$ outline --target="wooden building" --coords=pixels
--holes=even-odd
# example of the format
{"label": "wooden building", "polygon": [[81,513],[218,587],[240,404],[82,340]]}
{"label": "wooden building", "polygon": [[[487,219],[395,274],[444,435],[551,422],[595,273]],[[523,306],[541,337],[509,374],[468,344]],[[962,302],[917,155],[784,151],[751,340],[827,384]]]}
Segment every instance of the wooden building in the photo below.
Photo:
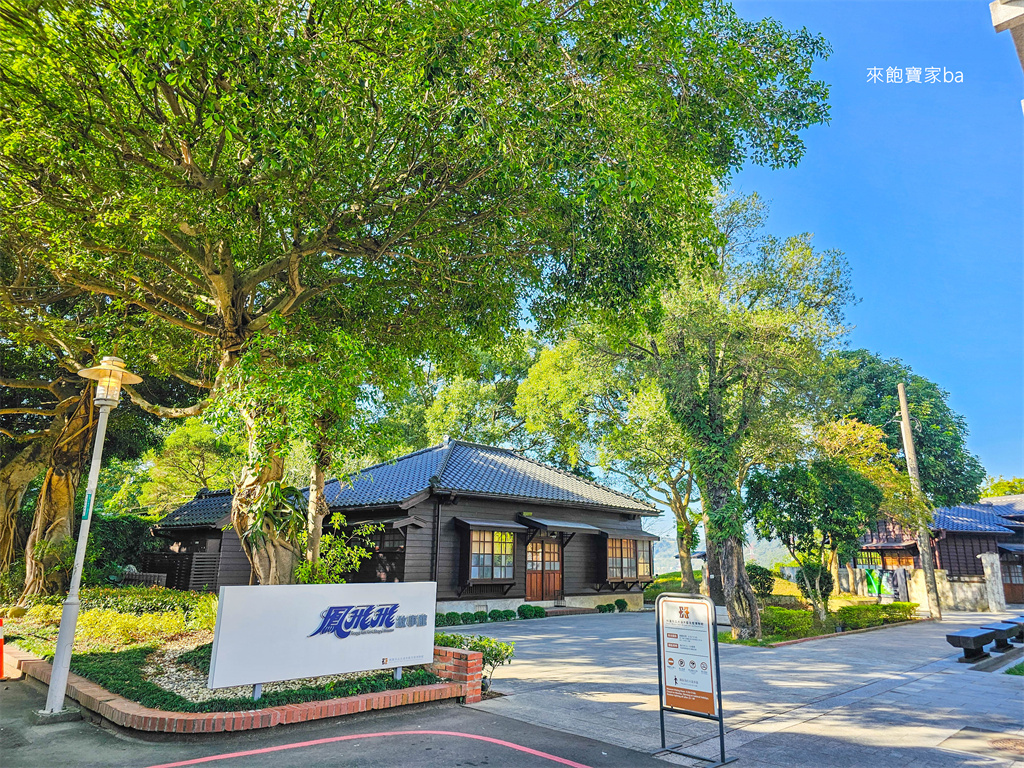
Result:
{"label": "wooden building", "polygon": [[642,518],[659,515],[656,508],[625,494],[501,448],[448,439],[442,443],[363,470],[348,483],[330,482],[324,491],[332,512],[343,512],[349,527],[365,523],[383,524],[371,543],[375,553],[351,581],[437,581],[439,610],[475,610],[514,607],[525,602],[588,608],[623,596],[637,608],[642,604],[642,588],[653,579],[652,542],[660,538],[641,529]]}
{"label": "wooden building", "polygon": [[249,584],[250,566],[237,535],[230,526],[231,490],[210,491],[204,488],[194,498],[165,517],[153,528],[155,535],[167,542],[164,551],[144,555],[143,567],[146,572],[167,574],[166,586],[175,589],[203,591],[217,591],[220,586],[243,585]]}
{"label": "wooden building", "polygon": [[[999,553],[1005,596],[1009,603],[1024,603],[1024,496],[983,499],[979,504],[935,509],[930,529],[932,533],[935,567],[944,570],[949,580],[976,578],[984,576],[983,564],[978,555],[988,552]],[[861,540],[856,565],[869,568],[893,569],[897,567],[920,568],[920,557],[914,532],[903,528],[891,519],[881,519]]]}

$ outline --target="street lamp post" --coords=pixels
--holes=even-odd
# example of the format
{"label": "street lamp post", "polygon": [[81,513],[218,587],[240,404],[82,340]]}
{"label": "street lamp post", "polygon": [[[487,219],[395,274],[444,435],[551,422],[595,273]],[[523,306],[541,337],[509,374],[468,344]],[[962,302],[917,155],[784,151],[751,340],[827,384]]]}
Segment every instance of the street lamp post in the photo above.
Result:
{"label": "street lamp post", "polygon": [[118,405],[122,383],[129,384],[139,383],[141,378],[125,369],[123,359],[108,356],[103,358],[100,365],[80,371],[78,376],[97,381],[94,402],[99,408],[99,413],[85,502],[68,596],[64,602],[46,703],[42,714],[51,715],[59,713],[63,710],[75,631],[79,612],[79,592],[91,519],[91,513],[96,491],[108,418],[110,410]]}

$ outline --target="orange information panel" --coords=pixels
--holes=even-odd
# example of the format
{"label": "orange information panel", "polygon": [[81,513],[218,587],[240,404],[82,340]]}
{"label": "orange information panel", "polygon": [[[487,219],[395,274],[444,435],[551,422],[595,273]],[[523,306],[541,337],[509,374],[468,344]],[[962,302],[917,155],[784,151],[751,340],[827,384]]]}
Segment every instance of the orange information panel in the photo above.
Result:
{"label": "orange information panel", "polygon": [[662,706],[672,710],[714,717],[718,716],[717,703],[714,637],[715,626],[710,602],[698,597],[669,597],[662,595],[658,601],[660,642],[663,687],[662,692]]}

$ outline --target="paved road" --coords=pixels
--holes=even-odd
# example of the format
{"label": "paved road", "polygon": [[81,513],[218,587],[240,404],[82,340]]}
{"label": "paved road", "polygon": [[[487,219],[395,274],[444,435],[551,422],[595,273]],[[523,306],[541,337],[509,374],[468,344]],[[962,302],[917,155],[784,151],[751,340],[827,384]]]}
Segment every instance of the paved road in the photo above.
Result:
{"label": "paved road", "polygon": [[[824,766],[897,766],[938,768],[963,765],[1011,766],[1010,753],[990,752],[986,734],[972,736],[960,729],[973,726],[1001,733],[1003,738],[1024,739],[1024,678],[972,671],[955,661],[955,651],[943,640],[946,631],[994,619],[992,614],[952,614],[942,624],[930,622],[772,649],[725,645],[721,649],[724,702],[728,725],[727,748],[745,766],[820,768]],[[649,754],[660,746],[653,612],[562,617],[519,623],[485,625],[464,630],[516,642],[516,661],[496,674],[495,689],[509,695],[473,705],[475,709],[606,741]],[[688,751],[711,755],[717,748],[717,724],[671,715],[670,741],[689,744]],[[673,763],[697,764],[673,757]]]}
{"label": "paved road", "polygon": [[383,768],[486,766],[490,768],[617,768],[621,766],[660,768],[662,762],[617,746],[522,723],[516,720],[456,705],[409,708],[237,734],[197,736],[152,742],[81,721],[43,726],[29,725],[28,714],[43,707],[46,695],[28,682],[0,682],[0,764],[5,768],[105,768],[203,765],[209,768],[308,768],[312,766]]}

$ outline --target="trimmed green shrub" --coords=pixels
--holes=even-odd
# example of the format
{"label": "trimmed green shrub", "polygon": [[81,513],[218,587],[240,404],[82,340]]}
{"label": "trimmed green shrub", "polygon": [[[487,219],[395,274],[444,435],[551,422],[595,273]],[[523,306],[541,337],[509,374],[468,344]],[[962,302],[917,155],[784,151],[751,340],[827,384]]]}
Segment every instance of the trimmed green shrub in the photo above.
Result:
{"label": "trimmed green shrub", "polygon": [[495,622],[502,621],[501,610],[497,609],[492,609],[487,615],[488,621]]}
{"label": "trimmed green shrub", "polygon": [[745,567],[748,578],[755,593],[760,600],[765,601],[773,596],[775,584],[775,575],[768,569],[755,563],[747,563]]}
{"label": "trimmed green shrub", "polygon": [[[176,590],[160,587],[132,586],[134,587],[99,587],[82,589],[80,593],[80,607],[82,611],[97,609],[105,609],[137,615],[170,611],[179,611],[185,614],[187,620],[190,614],[208,600],[209,596],[203,593]],[[27,598],[26,603],[31,606],[42,605],[61,606],[66,596],[65,594],[55,595],[35,595]]]}
{"label": "trimmed green shrub", "polygon": [[628,603],[623,599],[619,598],[614,601],[615,606],[619,612],[625,612],[628,607]]}
{"label": "trimmed green shrub", "polygon": [[448,626],[454,626],[460,624],[462,620],[459,612],[452,611],[444,614],[446,622]]}
{"label": "trimmed green shrub", "polygon": [[596,606],[597,610],[601,613],[609,613],[615,611],[615,605],[612,603],[608,603],[606,604],[600,604]]}
{"label": "trimmed green shrub", "polygon": [[460,622],[463,624],[472,624],[476,622],[476,617],[475,613],[471,612],[462,612],[460,615]]}
{"label": "trimmed green shrub", "polygon": [[781,635],[789,637],[803,637],[813,635],[815,631],[814,615],[812,611],[795,610],[773,607],[765,607],[761,613],[762,632],[767,635]]}
{"label": "trimmed green shrub", "polygon": [[525,619],[532,618],[532,610],[533,606],[525,604],[518,606],[517,613],[520,619]]}
{"label": "trimmed green shrub", "polygon": [[515,611],[507,609],[501,611],[502,621],[510,621],[515,620],[517,615]]}
{"label": "trimmed green shrub", "polygon": [[514,642],[503,642],[481,635],[473,636],[443,633],[435,633],[435,645],[445,647],[459,648],[482,653],[484,674],[488,678],[492,676],[495,667],[510,663],[514,656]]}
{"label": "trimmed green shrub", "polygon": [[476,623],[486,623],[488,620],[488,613],[485,611],[477,611],[472,614]]}
{"label": "trimmed green shrub", "polygon": [[919,604],[907,602],[895,602],[887,604],[871,604],[847,606],[839,609],[835,615],[838,622],[846,629],[852,630],[912,620]]}
{"label": "trimmed green shrub", "polygon": [[438,627],[453,626],[459,624],[461,620],[460,615],[456,612],[443,613],[438,612],[435,617],[435,626]]}

